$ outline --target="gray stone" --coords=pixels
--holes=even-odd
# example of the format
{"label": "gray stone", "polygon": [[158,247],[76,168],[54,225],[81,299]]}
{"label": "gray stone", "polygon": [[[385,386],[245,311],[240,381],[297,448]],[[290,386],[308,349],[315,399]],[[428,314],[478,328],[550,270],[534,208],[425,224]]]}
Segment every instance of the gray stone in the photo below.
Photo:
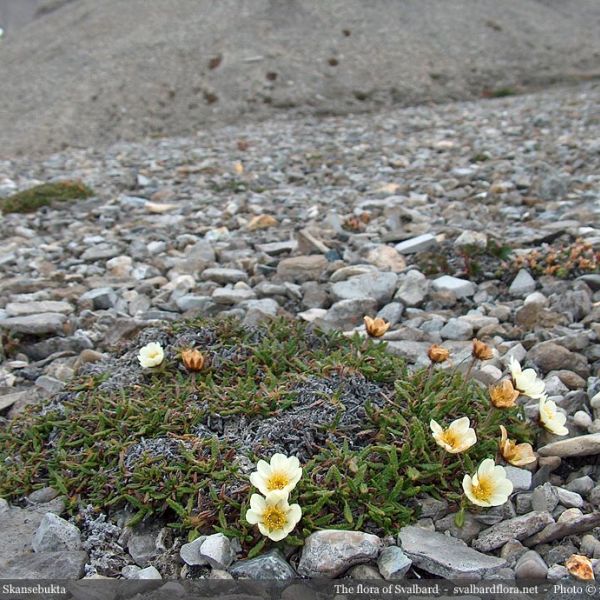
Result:
{"label": "gray stone", "polygon": [[418,500],[418,506],[420,510],[420,517],[425,518],[431,517],[435,520],[443,517],[448,513],[449,507],[447,500],[439,500],[432,497],[426,497]]}
{"label": "gray stone", "polygon": [[212,568],[219,569],[226,569],[232,562],[234,558],[234,553],[228,538],[221,533],[216,533],[205,538],[199,549],[199,556],[207,562]]}
{"label": "gray stone", "polygon": [[153,580],[157,580],[162,579],[159,571],[153,566],[149,566],[139,570],[135,579],[144,580],[148,579]]}
{"label": "gray stone", "polygon": [[81,256],[82,260],[90,262],[103,259],[109,259],[119,255],[120,251],[118,247],[105,243],[101,243],[85,250]]}
{"label": "gray stone", "polygon": [[351,299],[368,297],[372,297],[381,305],[390,301],[395,291],[398,278],[395,273],[377,271],[351,278],[347,280],[334,283],[331,288],[331,294],[335,300]]}
{"label": "gray stone", "polygon": [[[573,535],[585,533],[600,525],[600,512],[596,512],[578,516],[568,520],[559,520],[558,522],[549,524],[539,532],[532,536],[523,540],[524,545],[531,547],[540,544],[548,543],[558,539],[561,539],[569,535]],[[577,509],[567,509],[570,510],[579,510]]]}
{"label": "gray stone", "polygon": [[410,270],[405,275],[400,277],[397,291],[394,298],[400,301],[404,306],[413,307],[419,306],[423,302],[427,295],[429,290],[430,282],[420,271],[414,270]]}
{"label": "gray stone", "polygon": [[215,289],[212,295],[212,300],[218,304],[232,305],[235,304],[256,298],[256,294],[250,287],[244,286],[236,287],[227,287]]}
{"label": "gray stone", "polygon": [[538,455],[543,456],[571,457],[576,456],[588,456],[600,454],[600,433],[594,433],[557,441],[546,445],[538,449]]}
{"label": "gray stone", "polygon": [[558,581],[562,579],[566,579],[570,577],[568,570],[564,565],[555,564],[549,567],[547,574],[547,580],[552,581]]}
{"label": "gray stone", "polygon": [[548,568],[541,556],[536,552],[532,550],[529,550],[522,555],[517,562],[515,568],[515,573],[516,579],[526,579],[531,580],[546,579]]}
{"label": "gray stone", "polygon": [[488,239],[486,234],[482,232],[468,230],[464,230],[454,242],[454,247],[460,250],[468,248],[486,249]]}
{"label": "gray stone", "polygon": [[79,529],[74,525],[52,513],[46,513],[34,535],[32,541],[32,547],[35,552],[54,552],[64,550],[73,551],[81,549],[81,539]]}
{"label": "gray stone", "polygon": [[46,375],[42,375],[35,380],[35,383],[38,388],[40,388],[50,395],[57,393],[63,390],[65,386],[65,383],[53,377]]}
{"label": "gray stone", "polygon": [[137,565],[144,568],[158,553],[156,542],[160,529],[157,525],[142,525],[137,527],[132,531],[127,544],[127,549],[130,555]]}
{"label": "gray stone", "polygon": [[395,249],[401,254],[411,254],[424,251],[438,244],[435,236],[430,234],[424,234],[396,244]]}
{"label": "gray stone", "polygon": [[437,532],[433,532],[414,526],[408,526],[401,529],[399,533],[399,542],[404,552],[413,562],[415,566],[429,573],[449,579],[456,579],[473,580],[494,574],[506,565],[506,560],[495,557],[488,556],[468,547],[465,543]]}
{"label": "gray stone", "polygon": [[505,469],[507,477],[513,484],[513,492],[518,492],[527,491],[531,488],[532,480],[532,474],[530,470],[515,467],[511,465],[505,465]]}
{"label": "gray stone", "polygon": [[15,317],[48,313],[71,314],[74,310],[73,306],[67,302],[59,301],[31,301],[33,302],[15,303],[8,303],[5,308],[7,317]]}
{"label": "gray stone", "polygon": [[408,362],[413,363],[417,362],[420,357],[426,357],[427,351],[432,344],[429,342],[423,342],[404,340],[406,341],[387,341],[387,350],[391,353],[404,359]]}
{"label": "gray stone", "polygon": [[239,281],[248,281],[248,276],[246,272],[238,269],[224,268],[208,268],[203,271],[201,275],[201,279],[207,281],[213,281],[221,284],[236,283]]}
{"label": "gray stone", "polygon": [[442,339],[459,340],[467,340],[473,338],[473,327],[467,322],[458,318],[451,318],[441,330],[440,333]]}
{"label": "gray stone", "polygon": [[30,503],[37,504],[44,504],[49,502],[59,496],[59,492],[55,489],[51,487],[45,487],[35,491],[28,495],[27,499]]}
{"label": "gray stone", "polygon": [[342,300],[333,304],[324,316],[319,318],[315,319],[315,324],[326,329],[336,328],[335,329],[349,330],[363,323],[363,316],[373,314],[377,308],[377,303],[375,299],[371,298],[358,298],[352,299]]}
{"label": "gray stone", "polygon": [[475,519],[471,513],[465,511],[464,518],[464,522],[460,527],[456,525],[455,518],[457,513],[452,513],[440,519],[435,522],[435,530],[443,532],[449,532],[452,537],[456,538],[468,543],[478,536],[483,528],[483,525]]}
{"label": "gray stone", "polygon": [[296,578],[296,574],[292,567],[287,563],[279,550],[275,549],[269,552],[252,559],[242,560],[235,563],[229,568],[229,572],[237,578],[246,578],[256,580],[288,580]]}
{"label": "gray stone", "polygon": [[92,289],[82,295],[79,301],[90,301],[95,310],[107,310],[114,307],[118,300],[117,295],[113,289],[109,287]]}
{"label": "gray stone", "polygon": [[436,291],[451,292],[458,298],[468,297],[474,295],[476,291],[476,286],[473,282],[447,275],[443,275],[433,281],[432,286]]}
{"label": "gray stone", "polygon": [[554,523],[554,520],[549,512],[532,512],[524,515],[515,517],[506,521],[502,521],[483,531],[479,536],[472,544],[475,549],[484,552],[488,552],[500,547],[510,540],[516,539],[522,540],[538,532],[548,525]]}
{"label": "gray stone", "polygon": [[359,580],[367,580],[371,579],[380,580],[384,580],[378,569],[368,564],[362,564],[353,566],[347,573],[352,579]]}
{"label": "gray stone", "polygon": [[207,536],[199,536],[191,542],[182,545],[180,552],[180,557],[187,565],[194,566],[206,565],[206,559],[200,555],[200,549]]}
{"label": "gray stone", "polygon": [[514,297],[523,297],[535,291],[536,283],[527,270],[521,269],[515,277],[509,288],[509,293]]}
{"label": "gray stone", "polygon": [[528,352],[528,359],[532,362],[543,372],[547,372],[560,369],[564,369],[566,367],[582,377],[586,377],[589,373],[589,369],[586,358],[582,355],[571,351],[560,345],[550,341],[546,341],[536,345]]}
{"label": "gray stone", "polygon": [[200,313],[204,313],[214,307],[215,303],[211,297],[207,296],[199,296],[191,294],[186,294],[186,295],[179,297],[175,302],[180,311],[186,312],[192,310]]}
{"label": "gray stone", "polygon": [[32,335],[36,335],[59,334],[64,333],[64,327],[68,318],[64,314],[58,313],[43,313],[45,314],[32,315],[0,319],[0,329],[5,329],[13,333],[18,333]]}
{"label": "gray stone", "polygon": [[382,551],[377,562],[380,574],[387,580],[400,579],[404,577],[412,565],[412,562],[400,548],[396,546],[389,546]]}
{"label": "gray stone", "polygon": [[578,493],[565,489],[561,487],[556,487],[560,504],[567,508],[582,508],[584,505],[584,501],[582,497]]}
{"label": "gray stone", "polygon": [[15,557],[4,566],[2,572],[2,577],[6,579],[23,579],[48,580],[53,579],[76,580],[81,578],[84,574],[84,567],[88,560],[88,554],[83,551],[63,551],[56,552],[45,552],[19,555]]}
{"label": "gray stone", "polygon": [[392,302],[387,304],[377,313],[377,317],[382,318],[388,323],[392,326],[399,322],[403,313],[404,307],[401,303],[396,302]]}
{"label": "gray stone", "polygon": [[594,480],[588,475],[576,478],[566,484],[565,488],[570,491],[574,492],[580,495],[585,497],[594,487]]}
{"label": "gray stone", "polygon": [[322,530],[311,534],[306,540],[298,567],[299,574],[306,577],[315,577],[334,578],[346,571],[351,566],[373,560],[378,556],[382,546],[382,540],[374,535],[357,531],[329,530]]}
{"label": "gray stone", "polygon": [[536,487],[533,491],[531,499],[532,501],[532,507],[534,511],[540,511],[551,512],[555,509],[559,502],[559,496],[555,487],[549,483]]}
{"label": "gray stone", "polygon": [[518,494],[514,497],[516,513],[522,515],[530,512],[533,510],[532,507],[531,493],[524,494]]}

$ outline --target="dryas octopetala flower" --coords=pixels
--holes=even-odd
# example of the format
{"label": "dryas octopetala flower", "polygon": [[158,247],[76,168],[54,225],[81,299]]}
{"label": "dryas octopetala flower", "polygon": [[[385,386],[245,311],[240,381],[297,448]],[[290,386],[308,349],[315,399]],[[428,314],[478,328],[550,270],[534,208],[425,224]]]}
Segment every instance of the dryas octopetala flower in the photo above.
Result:
{"label": "dryas octopetala flower", "polygon": [[565,565],[569,573],[579,580],[594,580],[595,578],[592,564],[590,559],[582,555],[574,554],[569,557],[565,563]]}
{"label": "dryas octopetala flower", "polygon": [[249,524],[257,524],[261,533],[274,541],[280,541],[289,535],[301,518],[302,512],[300,506],[296,504],[289,505],[287,492],[279,491],[275,491],[270,493],[264,498],[258,494],[253,494],[250,499],[250,508],[246,513],[245,517]]}
{"label": "dryas octopetala flower", "polygon": [[196,349],[186,349],[181,352],[182,361],[185,367],[190,371],[201,371],[203,367],[205,362],[205,358],[203,354]]}
{"label": "dryas octopetala flower", "polygon": [[445,348],[436,344],[432,344],[429,348],[427,353],[429,358],[432,363],[441,363],[446,361],[449,357],[449,351]]}
{"label": "dryas octopetala flower", "polygon": [[539,404],[539,409],[540,421],[543,427],[550,432],[560,436],[568,435],[569,431],[565,426],[566,418],[565,414],[557,410],[556,404],[552,401],[548,400],[545,394],[540,397]]}
{"label": "dryas octopetala flower", "polygon": [[482,461],[475,474],[471,476],[467,474],[464,476],[462,485],[467,498],[474,504],[484,507],[498,506],[504,504],[508,499],[513,490],[513,485],[506,475],[506,470],[501,466],[495,465],[494,460],[488,458]]}
{"label": "dryas octopetala flower", "polygon": [[140,349],[138,355],[138,360],[141,366],[145,368],[151,368],[160,365],[164,359],[164,351],[161,345],[156,342],[151,342]]}
{"label": "dryas octopetala flower", "polygon": [[435,420],[431,419],[430,426],[436,443],[450,453],[460,453],[467,450],[477,442],[477,437],[475,431],[470,426],[470,422],[468,417],[462,417],[452,422],[447,429],[443,429]]}
{"label": "dryas octopetala flower", "polygon": [[270,464],[263,460],[259,460],[257,464],[257,470],[250,475],[250,482],[265,496],[269,493],[275,491],[281,491],[288,494],[292,491],[302,476],[302,470],[299,465],[299,460],[295,457],[287,457],[281,453],[276,453],[271,457]]}
{"label": "dryas octopetala flower", "polygon": [[368,316],[364,316],[364,321],[367,333],[373,337],[380,337],[384,335],[391,325],[383,319],[378,317],[374,319]]}
{"label": "dryas octopetala flower", "polygon": [[472,343],[472,356],[477,359],[481,361],[489,360],[493,358],[494,354],[492,349],[488,345],[481,341],[475,338]]}
{"label": "dryas octopetala flower", "polygon": [[530,443],[522,443],[518,444],[512,440],[508,439],[508,434],[506,428],[501,425],[500,453],[505,460],[512,465],[519,467],[532,463],[536,460],[536,456]]}
{"label": "dryas octopetala flower", "polygon": [[514,357],[510,357],[509,362],[509,367],[515,387],[523,394],[531,398],[536,399],[540,398],[544,392],[545,388],[545,383],[540,379],[532,368],[522,370],[519,362]]}
{"label": "dryas octopetala flower", "polygon": [[516,405],[516,401],[519,395],[519,391],[515,390],[512,383],[508,378],[488,388],[489,393],[492,404],[497,408],[511,408]]}

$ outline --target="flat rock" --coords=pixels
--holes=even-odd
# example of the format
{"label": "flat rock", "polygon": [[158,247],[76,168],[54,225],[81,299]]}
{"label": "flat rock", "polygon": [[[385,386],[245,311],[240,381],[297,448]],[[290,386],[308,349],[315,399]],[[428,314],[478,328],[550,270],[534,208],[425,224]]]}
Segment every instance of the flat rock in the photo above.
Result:
{"label": "flat rock", "polygon": [[538,532],[548,525],[554,523],[551,513],[534,511],[505,521],[502,521],[483,531],[472,543],[473,548],[483,552],[488,552],[500,547],[510,540],[514,539],[521,540],[530,536]]}
{"label": "flat rock", "polygon": [[203,271],[201,275],[201,279],[207,281],[214,281],[222,284],[231,283],[235,283],[239,281],[248,281],[248,276],[246,272],[238,269],[226,268],[208,268]]}
{"label": "flat rock", "polygon": [[8,317],[15,317],[50,313],[69,314],[74,311],[74,307],[67,302],[59,301],[31,301],[33,302],[15,303],[8,303],[5,308]]}
{"label": "flat rock", "polygon": [[88,559],[88,554],[83,551],[61,551],[57,552],[47,552],[26,554],[15,557],[4,566],[2,572],[2,577],[6,579],[55,579],[76,580],[81,578],[84,574],[84,567]]}
{"label": "flat rock", "polygon": [[532,474],[530,470],[515,467],[511,465],[505,465],[505,469],[507,477],[513,484],[513,492],[518,492],[527,491],[531,488],[532,480]]}
{"label": "flat rock", "polygon": [[64,328],[67,318],[64,314],[58,313],[42,313],[44,314],[30,315],[0,319],[0,327],[14,333],[19,333],[31,335],[38,335],[57,334],[64,333]]}
{"label": "flat rock", "polygon": [[493,574],[506,566],[506,560],[486,555],[469,547],[463,542],[440,533],[413,526],[408,526],[401,529],[399,533],[399,542],[404,552],[413,562],[415,566],[431,574],[450,579],[476,580]]}
{"label": "flat rock", "polygon": [[226,569],[232,562],[234,558],[234,554],[229,539],[221,533],[217,533],[212,535],[207,536],[199,548],[199,556],[207,562],[212,568],[219,569]]}
{"label": "flat rock", "polygon": [[279,550],[275,549],[269,552],[252,559],[242,560],[234,563],[227,571],[237,578],[246,578],[256,580],[288,580],[296,578],[296,574],[292,567],[287,563]]}
{"label": "flat rock", "polygon": [[380,538],[374,535],[357,531],[329,530],[322,530],[311,534],[305,541],[298,569],[299,574],[306,577],[313,577],[334,578],[346,571],[350,567],[356,564],[368,562],[377,558],[382,546],[382,542]]}
{"label": "flat rock", "polygon": [[424,234],[398,243],[395,247],[396,251],[401,254],[411,254],[424,251],[436,245],[437,241],[435,236],[431,234]]}
{"label": "flat rock", "polygon": [[292,257],[281,260],[277,267],[277,274],[280,279],[286,281],[293,281],[297,283],[313,280],[319,280],[328,263],[327,259],[322,255],[304,255],[302,256]]}
{"label": "flat rock", "polygon": [[[569,535],[575,535],[587,532],[600,525],[600,511],[595,513],[585,514],[571,520],[553,523],[548,525],[543,529],[534,535],[523,540],[523,544],[530,547],[551,542],[558,539],[561,539]],[[569,509],[573,511],[578,509]]]}
{"label": "flat rock", "polygon": [[419,271],[413,269],[409,271],[404,275],[400,277],[399,282],[398,289],[395,295],[395,299],[399,300],[404,305],[410,307],[415,307],[422,303],[428,294],[430,283],[428,279]]}
{"label": "flat rock", "polygon": [[441,291],[452,292],[457,298],[468,297],[474,295],[477,289],[475,284],[468,280],[462,279],[447,275],[443,275],[433,281],[432,286],[436,291]]}
{"label": "flat rock", "polygon": [[600,433],[593,433],[553,442],[538,449],[537,451],[540,456],[554,456],[561,457],[588,456],[600,454]]}
{"label": "flat rock", "polygon": [[331,291],[334,300],[353,299],[357,298],[372,297],[381,305],[390,301],[395,291],[398,278],[395,273],[387,272],[379,272],[377,271],[368,273],[332,284]]}
{"label": "flat rock", "polygon": [[332,305],[323,317],[319,317],[314,320],[315,324],[326,329],[337,328],[335,329],[349,330],[363,323],[363,316],[373,314],[377,309],[377,301],[372,298],[356,298],[354,299],[340,300]]}

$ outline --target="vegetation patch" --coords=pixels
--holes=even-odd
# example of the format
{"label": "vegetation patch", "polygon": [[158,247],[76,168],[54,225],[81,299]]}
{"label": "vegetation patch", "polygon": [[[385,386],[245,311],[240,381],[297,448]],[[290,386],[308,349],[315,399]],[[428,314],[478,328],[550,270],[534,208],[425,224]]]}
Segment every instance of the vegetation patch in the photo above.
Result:
{"label": "vegetation patch", "polygon": [[0,210],[4,213],[25,213],[34,212],[40,208],[55,203],[83,199],[93,196],[94,192],[88,187],[80,181],[75,181],[67,180],[58,182],[42,184],[21,192],[16,193],[0,201]]}
{"label": "vegetation patch", "polygon": [[[232,320],[213,322],[194,320],[143,331],[135,346],[104,363],[91,364],[69,388],[41,407],[32,407],[12,421],[0,424],[0,495],[14,501],[49,484],[68,497],[69,510],[75,514],[89,505],[106,512],[128,505],[135,509],[134,524],[153,515],[163,515],[173,528],[194,536],[216,532],[238,538],[245,550],[256,554],[268,541],[245,519],[253,489],[249,478],[259,460],[269,460],[275,452],[299,458],[303,474],[294,491],[294,499],[302,508],[302,520],[285,542],[299,545],[310,532],[327,527],[389,534],[419,517],[418,498],[426,495],[446,499],[458,509],[464,499],[461,485],[465,474],[473,474],[484,459],[499,457],[500,425],[505,426],[511,439],[530,443],[536,430],[524,420],[521,407],[511,402],[508,408],[495,408],[488,391],[472,380],[466,380],[455,368],[441,369],[438,364],[411,373],[400,359],[386,352],[385,342],[318,331],[300,321],[278,320],[251,330]],[[458,453],[447,452],[434,438],[429,426],[432,418],[443,427],[466,416],[477,433],[477,443]],[[138,358],[139,349],[151,342],[159,343],[165,355],[159,366],[143,369]],[[188,353],[182,361],[182,352],[191,348],[202,352],[203,362]]]}

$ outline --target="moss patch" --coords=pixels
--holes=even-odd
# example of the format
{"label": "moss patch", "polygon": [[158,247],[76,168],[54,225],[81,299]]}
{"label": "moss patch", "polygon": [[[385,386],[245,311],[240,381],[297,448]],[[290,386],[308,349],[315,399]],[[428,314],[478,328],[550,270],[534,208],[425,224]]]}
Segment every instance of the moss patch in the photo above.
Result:
{"label": "moss patch", "polygon": [[43,206],[47,206],[55,202],[64,202],[73,200],[84,199],[93,196],[94,192],[88,187],[80,181],[61,181],[59,182],[42,184],[12,195],[0,201],[0,210],[4,213],[23,213],[34,212]]}
{"label": "moss patch", "polygon": [[[188,532],[190,536],[217,531],[239,538],[244,548],[255,553],[265,544],[257,530],[244,520],[251,489],[248,478],[258,458],[268,460],[275,451],[298,456],[305,472],[292,497],[303,508],[303,519],[285,543],[301,544],[304,537],[318,528],[330,527],[392,533],[418,516],[418,497],[427,494],[459,504],[463,473],[473,473],[480,460],[496,455],[500,423],[505,424],[514,440],[531,441],[533,433],[518,408],[502,412],[491,407],[486,390],[450,371],[424,369],[410,373],[400,359],[386,352],[383,343],[317,331],[298,321],[278,320],[257,329],[245,329],[236,321],[206,322],[201,320],[174,323],[165,329],[144,331],[136,345],[106,363],[93,364],[69,389],[41,408],[32,408],[12,422],[0,426],[0,495],[13,500],[49,484],[68,496],[72,513],[89,504],[103,510],[129,505],[135,509],[134,523],[151,515],[164,514],[174,527]],[[429,431],[430,418],[444,424],[466,415],[476,429],[480,441],[464,455],[449,455],[436,445]],[[138,349],[148,341],[159,341],[165,350],[165,363],[151,372],[142,371],[136,359]],[[199,373],[187,373],[179,358],[182,349],[193,345],[204,352],[209,366]]]}

